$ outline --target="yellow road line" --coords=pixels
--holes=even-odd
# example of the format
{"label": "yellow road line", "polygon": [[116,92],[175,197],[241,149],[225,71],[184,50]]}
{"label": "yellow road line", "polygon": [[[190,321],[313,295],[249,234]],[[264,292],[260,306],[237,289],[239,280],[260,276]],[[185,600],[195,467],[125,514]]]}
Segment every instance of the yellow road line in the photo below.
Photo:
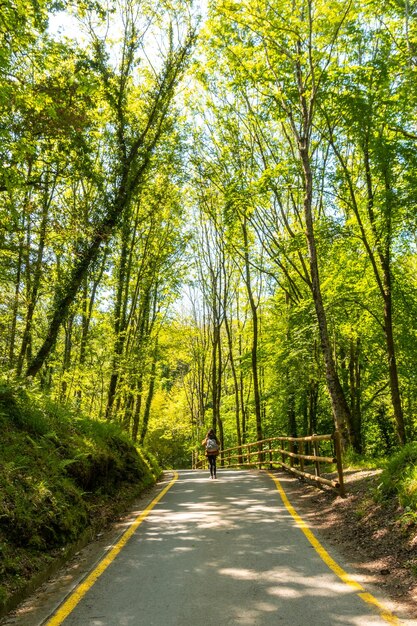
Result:
{"label": "yellow road line", "polygon": [[384,620],[390,624],[395,625],[401,624],[400,620],[377,600],[376,598],[369,593],[365,592],[364,588],[347,573],[344,570],[329,554],[321,544],[310,529],[307,524],[299,515],[289,501],[287,496],[278,478],[268,470],[267,472],[274,482],[279,492],[284,505],[306,537],[321,558],[326,564],[343,582],[354,590],[363,601],[376,607]]}
{"label": "yellow road line", "polygon": [[178,478],[178,473],[174,471],[174,477],[170,482],[152,501],[135,520],[109,552],[99,563],[95,569],[77,586],[52,617],[46,624],[46,626],[60,626],[102,574],[120,552],[150,512],[172,486]]}

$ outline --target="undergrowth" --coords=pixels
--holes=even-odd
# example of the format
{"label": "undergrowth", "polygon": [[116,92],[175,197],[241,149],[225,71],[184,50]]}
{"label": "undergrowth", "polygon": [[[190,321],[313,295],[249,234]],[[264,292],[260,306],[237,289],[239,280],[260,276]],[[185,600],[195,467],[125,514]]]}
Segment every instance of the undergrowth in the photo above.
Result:
{"label": "undergrowth", "polygon": [[376,458],[362,457],[349,450],[344,457],[344,467],[345,471],[349,469],[381,469],[377,485],[372,487],[371,495],[376,501],[381,503],[388,502],[392,503],[393,499],[397,501],[402,511],[398,520],[403,527],[417,526],[417,442],[410,442],[387,458]]}
{"label": "undergrowth", "polygon": [[344,453],[343,460],[343,464],[345,469],[377,469],[384,468],[386,464],[386,458],[363,456],[354,451],[351,447]]}
{"label": "undergrowth", "polygon": [[415,517],[417,523],[417,443],[413,442],[406,445],[392,456],[388,460],[385,468],[381,475],[378,487],[378,494],[380,499],[385,499],[393,497],[397,497],[400,503],[404,508],[406,513]]}
{"label": "undergrowth", "polygon": [[156,463],[149,455],[137,449],[115,424],[94,421],[71,413],[64,408],[39,395],[0,381],[0,427],[2,434],[0,441],[0,609],[14,593],[58,555],[67,546],[74,542],[89,528],[102,527],[117,509],[156,481],[160,471]]}

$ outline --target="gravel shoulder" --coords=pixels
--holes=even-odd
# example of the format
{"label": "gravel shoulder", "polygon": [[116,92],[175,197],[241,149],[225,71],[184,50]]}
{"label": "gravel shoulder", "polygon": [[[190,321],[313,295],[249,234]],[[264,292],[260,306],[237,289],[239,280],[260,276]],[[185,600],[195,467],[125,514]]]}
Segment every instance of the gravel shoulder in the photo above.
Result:
{"label": "gravel shoulder", "polygon": [[329,544],[334,546],[347,562],[378,590],[381,596],[389,598],[396,608],[407,615],[409,619],[417,619],[417,524],[405,518],[403,509],[393,502],[382,505],[375,502],[371,496],[378,484],[379,470],[353,470],[345,472],[345,477],[347,496],[341,499],[334,491],[326,488],[322,489],[282,472],[278,472],[285,482],[284,488],[292,504],[316,534]]}

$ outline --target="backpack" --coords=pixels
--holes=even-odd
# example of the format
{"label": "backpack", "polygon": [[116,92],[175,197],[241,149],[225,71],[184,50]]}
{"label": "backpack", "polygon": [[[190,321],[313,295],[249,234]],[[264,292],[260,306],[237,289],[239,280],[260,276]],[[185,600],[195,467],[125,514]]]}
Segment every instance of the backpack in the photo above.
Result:
{"label": "backpack", "polygon": [[218,452],[219,447],[215,439],[213,438],[209,438],[206,443],[206,451],[211,453]]}

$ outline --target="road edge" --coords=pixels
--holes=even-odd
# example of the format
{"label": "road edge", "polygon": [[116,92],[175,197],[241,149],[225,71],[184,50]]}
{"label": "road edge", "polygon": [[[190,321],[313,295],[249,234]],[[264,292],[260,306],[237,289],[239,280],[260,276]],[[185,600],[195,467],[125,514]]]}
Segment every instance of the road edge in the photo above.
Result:
{"label": "road edge", "polygon": [[304,520],[297,512],[289,500],[281,483],[278,477],[269,470],[264,470],[270,477],[274,483],[285,507],[316,552],[326,564],[343,583],[354,589],[360,599],[366,603],[374,606],[378,611],[381,618],[385,621],[393,626],[398,626],[403,623],[396,615],[385,606],[374,596],[370,593],[338,564],[324,547]]}

